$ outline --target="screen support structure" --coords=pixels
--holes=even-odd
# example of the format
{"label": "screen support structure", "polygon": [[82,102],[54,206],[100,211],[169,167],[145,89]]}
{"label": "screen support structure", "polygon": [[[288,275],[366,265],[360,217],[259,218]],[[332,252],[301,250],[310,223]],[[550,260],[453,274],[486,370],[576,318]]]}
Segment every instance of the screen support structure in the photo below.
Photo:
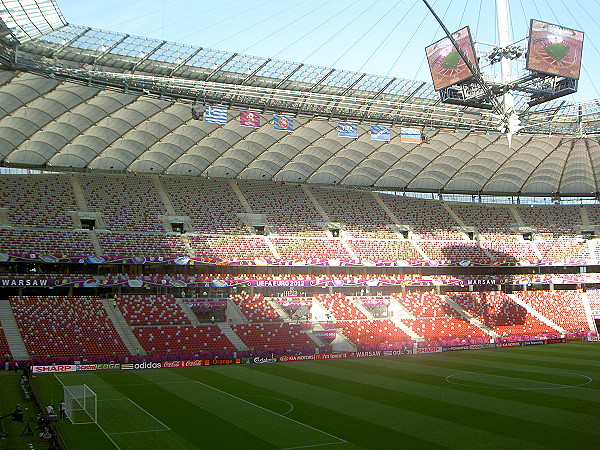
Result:
{"label": "screen support structure", "polygon": [[[499,102],[496,96],[490,87],[485,81],[475,66],[471,63],[450,32],[436,13],[427,0],[423,0],[423,2],[435,18],[471,72],[477,84],[482,89],[492,106],[493,111],[499,116],[500,122],[498,130],[506,134],[509,142],[509,148],[511,144],[512,136],[520,129],[520,120],[514,109],[514,98],[510,90],[503,94],[503,103]],[[508,46],[510,42],[509,12],[507,0],[496,0],[497,18],[500,46]],[[502,82],[505,83],[511,79],[511,62],[504,56],[502,56]]]}

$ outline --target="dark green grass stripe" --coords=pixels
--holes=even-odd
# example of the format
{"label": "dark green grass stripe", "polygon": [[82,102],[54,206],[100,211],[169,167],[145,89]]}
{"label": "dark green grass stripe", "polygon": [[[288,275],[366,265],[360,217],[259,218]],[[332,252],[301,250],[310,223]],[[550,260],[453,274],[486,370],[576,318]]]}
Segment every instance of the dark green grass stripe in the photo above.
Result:
{"label": "dark green grass stripe", "polygon": [[[366,358],[359,360],[338,361],[342,364],[305,364],[293,366],[295,369],[308,372],[307,378],[312,379],[314,374],[341,378],[360,385],[366,385],[420,397],[425,401],[441,401],[461,407],[466,407],[479,410],[484,415],[490,410],[498,414],[521,420],[534,421],[542,424],[596,434],[600,434],[600,430],[596,426],[599,421],[600,412],[595,407],[588,411],[584,408],[574,411],[566,411],[561,408],[553,408],[531,404],[518,395],[509,398],[501,392],[487,389],[476,389],[470,388],[458,389],[444,380],[434,377],[419,376],[409,378],[403,373],[391,368],[389,358]],[[533,394],[543,398],[544,394],[537,392]],[[495,396],[489,396],[487,392],[493,392]],[[570,402],[563,401],[563,406]],[[564,419],[568,415],[568,422]]]}
{"label": "dark green grass stripe", "polygon": [[193,381],[197,380],[250,401],[272,408],[274,412],[282,413],[281,404],[272,401],[269,406],[263,399],[280,399],[291,403],[294,408],[287,416],[302,423],[322,429],[348,441],[348,444],[336,445],[330,448],[338,450],[358,446],[364,448],[396,448],[400,444],[406,448],[446,448],[440,445],[435,446],[429,441],[415,437],[409,434],[396,431],[374,423],[365,421],[339,411],[321,407],[311,402],[304,401],[302,396],[292,396],[280,390],[275,390],[250,382],[262,378],[262,374],[247,370],[244,378],[236,378],[233,383],[230,377],[224,376],[220,368],[215,370],[200,369],[196,370],[182,369],[172,369]]}
{"label": "dark green grass stripe", "polygon": [[533,420],[517,419],[497,413],[492,407],[486,412],[476,408],[452,403],[443,398],[437,400],[424,398],[417,395],[369,385],[348,380],[338,375],[328,376],[312,372],[307,376],[306,372],[301,369],[301,365],[318,367],[317,363],[302,364],[293,369],[291,365],[286,366],[286,370],[279,371],[277,375],[298,381],[303,380],[316,386],[326,387],[339,393],[352,394],[366,400],[373,400],[389,406],[401,405],[404,411],[409,411],[441,420],[446,420],[459,426],[472,427],[486,432],[500,434],[508,438],[516,438],[535,443],[541,443],[546,446],[551,447],[555,445],[566,445],[571,442],[595,442],[598,438],[585,432],[539,423]]}
{"label": "dark green grass stripe", "polygon": [[112,374],[103,374],[103,379],[110,383],[126,397],[131,399],[171,428],[172,432],[148,433],[141,433],[125,435],[115,435],[111,436],[121,447],[134,449],[145,448],[141,443],[141,439],[149,439],[152,444],[149,448],[232,448],[242,448],[247,445],[256,448],[273,448],[268,443],[254,435],[216,416],[209,411],[200,407],[190,399],[176,396],[168,389],[168,385],[160,385],[149,382],[145,376],[146,372],[141,371],[135,373],[129,372],[127,377],[116,377]]}
{"label": "dark green grass stripe", "polygon": [[[277,413],[273,413],[259,407],[247,400],[235,396],[226,391],[219,390],[201,381],[194,382],[184,376],[172,371],[147,371],[141,375],[150,382],[158,384],[165,383],[160,386],[176,396],[185,398],[216,416],[256,436],[278,448],[306,446],[317,446],[325,444],[336,444],[344,441],[317,429],[306,426]],[[170,382],[166,383],[164,381],[167,375]]]}
{"label": "dark green grass stripe", "polygon": [[324,408],[353,416],[363,421],[382,426],[426,440],[436,445],[443,445],[455,448],[502,448],[510,446],[520,448],[537,448],[535,441],[526,442],[516,437],[497,434],[498,424],[488,430],[479,429],[466,421],[453,421],[452,417],[462,413],[455,409],[451,411],[444,410],[444,414],[439,414],[434,411],[438,402],[431,402],[425,414],[410,407],[393,391],[377,389],[335,378],[307,374],[288,365],[281,364],[268,367],[261,366],[231,367],[219,372],[224,376],[236,380],[247,381],[258,386],[298,398]]}

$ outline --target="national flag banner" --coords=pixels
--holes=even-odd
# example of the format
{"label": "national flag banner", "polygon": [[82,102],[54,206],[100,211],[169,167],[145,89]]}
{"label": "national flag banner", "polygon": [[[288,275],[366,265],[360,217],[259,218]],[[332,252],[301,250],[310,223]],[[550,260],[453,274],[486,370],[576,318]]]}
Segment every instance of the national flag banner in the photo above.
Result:
{"label": "national flag banner", "polygon": [[204,117],[205,121],[213,123],[224,124],[227,122],[227,109],[223,107],[220,107],[207,105],[205,108],[205,115]]}
{"label": "national flag banner", "polygon": [[391,137],[391,132],[390,127],[373,125],[371,127],[371,139],[373,140],[390,141]]}
{"label": "national flag banner", "polygon": [[422,139],[420,130],[415,128],[401,128],[401,142],[410,143],[414,143],[416,144],[421,143]]}
{"label": "national flag banner", "polygon": [[239,121],[241,126],[252,127],[256,128],[260,127],[260,114],[256,112],[248,111],[240,111]]}
{"label": "national flag banner", "polygon": [[338,125],[338,137],[342,137],[357,138],[358,136],[358,129],[357,124],[339,122]]}
{"label": "national flag banner", "polygon": [[287,131],[291,132],[294,128],[293,121],[293,117],[289,116],[277,115],[273,115],[273,119],[274,129],[280,131]]}

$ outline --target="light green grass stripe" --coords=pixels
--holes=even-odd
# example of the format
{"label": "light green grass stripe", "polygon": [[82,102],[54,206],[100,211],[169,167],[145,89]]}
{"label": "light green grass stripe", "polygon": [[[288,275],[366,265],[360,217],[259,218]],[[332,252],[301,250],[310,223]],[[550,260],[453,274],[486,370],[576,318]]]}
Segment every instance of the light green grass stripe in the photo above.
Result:
{"label": "light green grass stripe", "polygon": [[[292,368],[311,374],[340,378],[356,383],[395,391],[417,396],[433,401],[442,401],[482,411],[482,413],[491,412],[515,419],[525,420],[600,435],[600,428],[597,427],[598,417],[547,407],[489,396],[485,395],[485,389],[477,389],[477,393],[455,388],[449,383],[437,385],[422,383],[357,371],[344,367],[308,362],[306,363],[296,363]],[[366,364],[376,367],[393,368],[393,362],[386,359],[372,358],[365,358],[360,360],[352,360],[357,366]],[[448,370],[447,374],[457,372]]]}
{"label": "light green grass stripe", "polygon": [[280,394],[297,398],[303,402],[310,403],[319,407],[354,417],[365,422],[385,427],[442,446],[457,448],[544,448],[530,443],[444,420],[394,407],[373,401],[342,393],[266,373],[257,374],[251,369],[243,367],[230,367],[225,370],[219,371],[219,375],[242,381]]}
{"label": "light green grass stripe", "polygon": [[197,406],[205,409],[210,413],[280,448],[290,448],[306,446],[319,446],[328,444],[333,445],[343,443],[346,441],[323,431],[298,422],[277,413],[271,412],[240,397],[236,397],[220,390],[170,371],[149,371],[138,374],[149,381]]}

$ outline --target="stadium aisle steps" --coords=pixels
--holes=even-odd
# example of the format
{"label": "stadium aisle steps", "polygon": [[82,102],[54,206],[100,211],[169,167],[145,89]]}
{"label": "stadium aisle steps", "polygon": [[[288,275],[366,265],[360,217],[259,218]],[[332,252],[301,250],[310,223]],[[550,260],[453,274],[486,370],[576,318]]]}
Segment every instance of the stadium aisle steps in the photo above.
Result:
{"label": "stadium aisle steps", "polygon": [[462,317],[469,321],[472,325],[476,326],[490,335],[490,336],[495,338],[500,336],[500,335],[486,326],[480,321],[464,309],[449,296],[445,295],[443,297],[448,305],[452,306],[458,313]]}
{"label": "stadium aisle steps", "polygon": [[551,327],[557,330],[561,333],[565,333],[566,330],[554,323],[517,296],[513,294],[507,294],[511,299],[513,301],[517,304],[523,307],[531,314],[536,317],[541,321]]}
{"label": "stadium aisle steps", "polygon": [[0,303],[0,319],[6,340],[10,349],[11,354],[15,360],[26,360],[30,358],[23,341],[21,334],[19,330],[9,301],[2,300]]}
{"label": "stadium aisle steps", "polygon": [[237,351],[249,350],[249,347],[242,341],[228,324],[224,323],[219,323],[218,325],[222,332],[235,346]]}
{"label": "stadium aisle steps", "polygon": [[136,337],[118,308],[114,308],[113,304],[113,300],[105,299],[100,299],[101,302],[115,328],[131,355],[140,354],[146,354],[142,346]]}

